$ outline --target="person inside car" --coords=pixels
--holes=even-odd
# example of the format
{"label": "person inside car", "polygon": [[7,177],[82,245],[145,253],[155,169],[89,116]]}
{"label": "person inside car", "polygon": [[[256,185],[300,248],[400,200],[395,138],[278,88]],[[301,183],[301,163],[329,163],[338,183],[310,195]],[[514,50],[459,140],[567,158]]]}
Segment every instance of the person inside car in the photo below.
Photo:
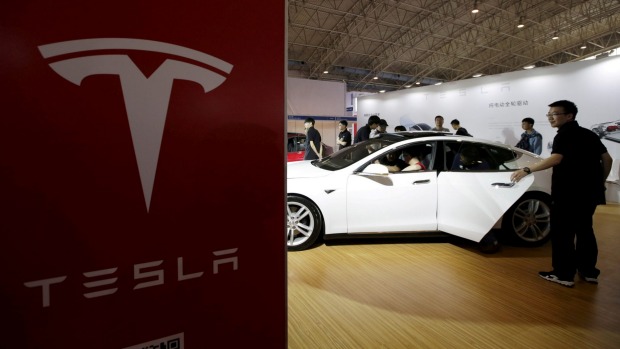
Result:
{"label": "person inside car", "polygon": [[407,162],[408,166],[401,170],[404,172],[409,171],[417,171],[426,170],[426,166],[422,163],[421,159],[423,158],[421,150],[417,148],[410,148],[402,152],[405,161]]}
{"label": "person inside car", "polygon": [[387,154],[384,158],[375,162],[387,167],[389,172],[399,172],[408,166],[407,162],[399,158],[397,152],[392,152]]}
{"label": "person inside car", "polygon": [[464,170],[485,170],[490,168],[488,162],[484,161],[480,155],[478,148],[473,146],[469,146],[464,148],[461,152],[460,157],[460,168]]}

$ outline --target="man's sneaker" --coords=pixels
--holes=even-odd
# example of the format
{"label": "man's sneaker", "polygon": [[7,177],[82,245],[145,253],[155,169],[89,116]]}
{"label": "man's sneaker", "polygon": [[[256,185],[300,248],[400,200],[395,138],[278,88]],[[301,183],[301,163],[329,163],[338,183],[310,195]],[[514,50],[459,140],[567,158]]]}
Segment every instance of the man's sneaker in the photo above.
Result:
{"label": "man's sneaker", "polygon": [[570,279],[562,279],[556,275],[555,275],[553,271],[549,272],[539,272],[539,276],[548,281],[554,282],[562,285],[568,287],[573,287],[574,285],[574,281]]}
{"label": "man's sneaker", "polygon": [[596,284],[598,284],[598,278],[596,277],[589,277],[584,275],[580,273],[579,274],[580,278],[585,281],[589,283]]}

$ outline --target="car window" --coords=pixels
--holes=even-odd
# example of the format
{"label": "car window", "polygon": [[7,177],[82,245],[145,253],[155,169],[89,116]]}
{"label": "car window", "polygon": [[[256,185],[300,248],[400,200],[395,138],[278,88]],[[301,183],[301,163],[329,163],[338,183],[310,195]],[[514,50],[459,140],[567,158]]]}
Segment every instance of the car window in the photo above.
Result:
{"label": "car window", "polygon": [[445,142],[444,151],[446,161],[445,165],[448,170],[455,171],[496,171],[513,170],[517,168],[516,161],[518,157],[517,153],[509,148],[505,147],[474,142],[462,142],[451,141]]}
{"label": "car window", "polygon": [[301,151],[305,150],[305,136],[296,136],[288,138],[288,142],[287,147],[288,152],[294,152]]}
{"label": "car window", "polygon": [[312,162],[316,166],[328,170],[338,170],[347,167],[364,159],[368,158],[368,164],[373,159],[370,155],[378,150],[386,147],[398,142],[396,139],[374,138],[369,140],[352,145],[334,153],[320,160]]}

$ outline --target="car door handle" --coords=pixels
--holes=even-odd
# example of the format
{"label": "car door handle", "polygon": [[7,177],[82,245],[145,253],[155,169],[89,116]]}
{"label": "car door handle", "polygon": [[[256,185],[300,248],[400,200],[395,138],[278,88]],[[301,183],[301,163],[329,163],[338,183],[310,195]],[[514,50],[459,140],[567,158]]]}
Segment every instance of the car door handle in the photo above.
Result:
{"label": "car door handle", "polygon": [[508,183],[493,183],[492,186],[498,188],[510,188],[514,186],[515,184],[515,182],[512,182]]}
{"label": "car door handle", "polygon": [[421,180],[415,181],[411,184],[415,185],[422,184],[426,184],[430,183],[430,180],[428,179],[424,180]]}

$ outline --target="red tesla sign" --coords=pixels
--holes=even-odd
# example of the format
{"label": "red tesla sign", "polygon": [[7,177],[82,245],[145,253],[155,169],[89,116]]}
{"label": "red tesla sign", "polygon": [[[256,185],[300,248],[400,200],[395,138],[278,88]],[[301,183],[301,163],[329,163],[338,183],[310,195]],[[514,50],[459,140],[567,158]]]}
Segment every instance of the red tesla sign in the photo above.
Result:
{"label": "red tesla sign", "polygon": [[[0,121],[0,271],[1,348],[238,348],[259,345],[272,348],[286,347],[286,295],[283,172],[285,39],[284,3],[241,1],[129,2],[114,0],[102,4],[79,1],[35,1],[9,3],[1,14],[3,45],[0,61],[3,112]],[[257,155],[240,158],[232,149],[253,149]]]}

